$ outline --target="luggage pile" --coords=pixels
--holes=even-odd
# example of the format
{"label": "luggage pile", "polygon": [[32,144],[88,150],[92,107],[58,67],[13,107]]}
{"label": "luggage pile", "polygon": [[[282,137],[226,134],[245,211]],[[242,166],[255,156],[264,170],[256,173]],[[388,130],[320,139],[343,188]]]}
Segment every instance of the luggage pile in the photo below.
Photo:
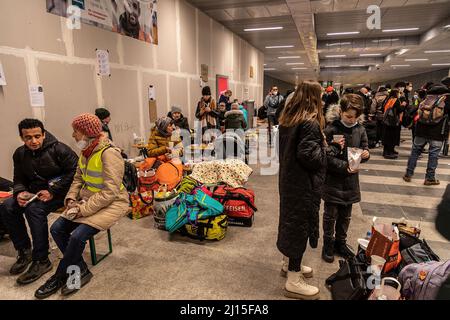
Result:
{"label": "luggage pile", "polygon": [[[215,160],[195,164],[189,174],[182,177],[178,172],[183,172],[183,166],[171,163],[167,165],[158,163],[158,159],[146,159],[138,168],[139,183],[136,192],[131,195],[133,211],[130,215],[131,218],[138,219],[153,214],[156,228],[173,233],[177,232],[198,240],[221,240],[225,237],[229,225],[252,227],[254,219],[254,213],[258,210],[255,206],[255,196],[253,190],[243,187],[253,170],[242,161],[238,160]],[[161,168],[165,169],[161,173]]]}
{"label": "luggage pile", "polygon": [[326,280],[326,284],[331,292],[333,300],[433,300],[438,298],[438,292],[450,275],[450,261],[441,261],[439,257],[430,247],[425,240],[420,239],[421,228],[408,226],[405,221],[399,223],[385,224],[377,223],[374,217],[370,240],[358,239],[359,246],[355,257],[339,261],[340,269]]}
{"label": "luggage pile", "polygon": [[[130,219],[139,219],[153,214],[161,216],[165,214],[168,202],[173,199],[176,193],[176,188],[179,184],[183,176],[183,167],[180,159],[168,159],[164,156],[156,158],[147,158],[137,167],[137,185],[135,191],[130,191],[130,202],[132,209],[130,214],[128,215]],[[164,225],[163,221],[158,220],[157,224],[159,228]]]}

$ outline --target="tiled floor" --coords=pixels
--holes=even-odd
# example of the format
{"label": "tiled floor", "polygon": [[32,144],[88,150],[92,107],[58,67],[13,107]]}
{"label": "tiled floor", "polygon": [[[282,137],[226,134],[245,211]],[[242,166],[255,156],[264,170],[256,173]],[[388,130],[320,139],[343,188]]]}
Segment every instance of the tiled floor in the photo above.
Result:
{"label": "tiled floor", "polygon": [[[112,230],[114,251],[112,255],[95,267],[91,267],[94,277],[91,283],[69,299],[238,299],[285,299],[282,293],[285,279],[279,276],[281,256],[276,247],[279,209],[278,175],[261,175],[260,167],[256,167],[248,185],[255,190],[258,210],[253,228],[230,227],[225,239],[219,242],[196,242],[177,235],[172,236],[154,228],[152,216],[134,222],[124,217]],[[450,159],[441,159],[439,171],[442,186],[423,187],[422,174],[417,174],[409,185],[401,179],[406,164],[410,142],[409,134],[404,132],[406,141],[400,150],[400,160],[390,161],[382,159],[380,149],[373,150],[371,160],[365,164],[360,176],[363,203],[354,205],[349,233],[349,244],[356,248],[358,238],[364,237],[371,224],[372,217],[376,215],[382,221],[390,223],[403,217],[410,219],[414,225],[421,220],[422,235],[443,259],[450,259],[450,244],[436,232],[434,224],[435,206],[439,201],[446,185],[450,180]],[[23,287],[17,286],[8,271],[15,258],[15,252],[10,242],[4,240],[0,245],[0,299],[33,299],[33,293],[51,274],[46,275],[36,283]],[[315,276],[307,282],[320,287],[322,299],[330,299],[330,292],[324,287],[325,279],[338,269],[338,260],[330,265],[321,259],[321,241],[317,249],[307,248],[303,263],[314,267]],[[100,252],[106,248],[106,236],[102,233],[97,241]],[[59,251],[54,247],[51,258],[57,265]],[[425,154],[418,166],[423,170],[427,159]],[[85,258],[89,261],[89,252],[86,248]],[[58,294],[50,299],[62,299]]]}

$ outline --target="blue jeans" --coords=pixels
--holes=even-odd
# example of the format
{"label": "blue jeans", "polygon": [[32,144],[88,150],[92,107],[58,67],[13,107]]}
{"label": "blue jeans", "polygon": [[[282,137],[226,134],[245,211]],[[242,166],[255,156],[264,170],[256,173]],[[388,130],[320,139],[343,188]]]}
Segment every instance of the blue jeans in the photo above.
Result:
{"label": "blue jeans", "polygon": [[406,176],[413,176],[417,163],[419,157],[422,153],[424,147],[428,142],[429,146],[429,151],[427,168],[426,179],[429,180],[435,180],[435,172],[438,165],[438,156],[444,142],[424,138],[420,137],[415,137],[413,144],[411,155],[408,160],[407,171]]}
{"label": "blue jeans", "polygon": [[87,266],[83,259],[82,255],[87,241],[92,237],[99,232],[99,230],[88,225],[76,223],[61,217],[51,226],[50,231],[58,247],[63,254],[64,255],[58,266],[56,273],[62,276],[67,275],[67,268],[70,266],[75,265],[79,266],[82,271],[86,269]]}
{"label": "blue jeans", "polygon": [[47,259],[49,254],[49,245],[48,222],[47,218],[48,214],[58,209],[63,206],[63,199],[54,199],[48,202],[36,201],[29,204],[26,208],[20,207],[14,197],[6,200],[0,210],[4,223],[16,250],[31,249],[31,242],[25,222],[24,215],[28,223],[32,237],[33,244],[32,257],[34,261],[39,261]]}

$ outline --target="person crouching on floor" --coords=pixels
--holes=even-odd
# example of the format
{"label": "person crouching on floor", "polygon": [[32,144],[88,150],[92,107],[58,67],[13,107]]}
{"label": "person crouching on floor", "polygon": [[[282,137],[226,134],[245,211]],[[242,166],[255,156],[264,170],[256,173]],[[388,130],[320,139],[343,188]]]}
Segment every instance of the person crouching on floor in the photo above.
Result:
{"label": "person crouching on floor", "polygon": [[[368,138],[363,123],[363,114],[364,100],[356,94],[347,94],[340,100],[340,105],[328,110],[327,119],[330,124],[324,130],[329,146],[327,150],[327,174],[322,198],[325,202],[325,207],[323,219],[324,243],[322,253],[323,260],[332,264],[335,253],[345,258],[355,256],[347,245],[347,234],[351,218],[352,204],[361,201],[358,171],[350,170],[348,159],[348,148],[358,148],[364,150],[361,156],[362,162],[367,162],[370,156],[368,149]],[[343,138],[333,137],[340,134]],[[338,142],[335,138],[340,138]]]}
{"label": "person crouching on floor", "polygon": [[[171,118],[167,117],[162,117],[157,120],[154,128],[152,129],[150,138],[147,145],[148,157],[157,157],[166,155],[173,155],[172,153],[176,151],[181,155],[183,154],[182,149],[182,145],[181,141],[178,137],[174,137],[173,134],[175,130],[174,122]],[[171,142],[173,142],[173,146],[171,149]]]}
{"label": "person crouching on floor", "polygon": [[[82,150],[73,182],[65,199],[65,210],[62,215],[51,227],[52,236],[63,255],[55,274],[48,279],[35,293],[35,297],[39,299],[47,298],[62,288],[61,294],[65,296],[75,292],[88,283],[93,276],[82,256],[87,241],[100,231],[109,229],[129,211],[129,199],[127,191],[122,183],[124,172],[124,161],[120,152],[102,132],[102,126],[100,120],[94,114],[82,114],[74,119],[72,125],[74,131],[72,136],[76,141],[78,148]],[[80,270],[79,288],[75,289],[68,285],[69,273],[74,267]]]}

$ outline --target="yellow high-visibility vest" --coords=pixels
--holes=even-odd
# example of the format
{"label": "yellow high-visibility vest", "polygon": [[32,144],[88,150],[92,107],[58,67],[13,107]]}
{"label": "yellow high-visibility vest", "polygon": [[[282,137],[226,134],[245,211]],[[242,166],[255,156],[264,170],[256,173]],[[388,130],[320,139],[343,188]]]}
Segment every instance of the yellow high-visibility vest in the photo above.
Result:
{"label": "yellow high-visibility vest", "polygon": [[[86,163],[87,159],[83,156],[80,156],[78,163],[79,167],[81,171],[81,175],[85,185],[88,190],[95,193],[100,191],[104,188],[103,169],[102,154],[109,146],[101,149],[92,155],[89,160],[87,164]],[[122,182],[120,189],[123,190],[124,186]]]}

